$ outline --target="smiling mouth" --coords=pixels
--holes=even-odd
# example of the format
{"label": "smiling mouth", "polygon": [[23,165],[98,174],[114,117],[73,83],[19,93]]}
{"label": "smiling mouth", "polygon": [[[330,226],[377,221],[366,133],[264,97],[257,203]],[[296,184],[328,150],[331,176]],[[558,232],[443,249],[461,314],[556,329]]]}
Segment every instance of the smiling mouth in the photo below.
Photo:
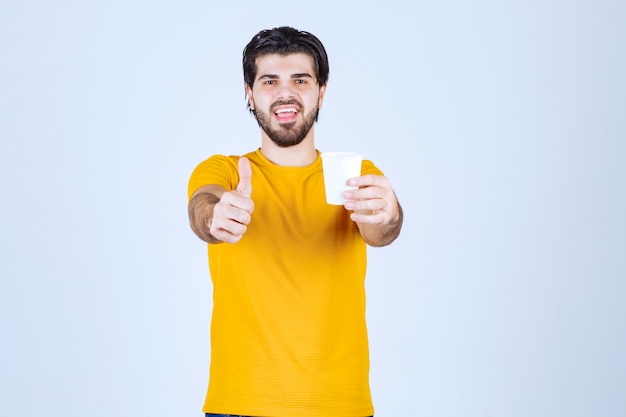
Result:
{"label": "smiling mouth", "polygon": [[279,122],[289,122],[295,120],[299,112],[298,108],[292,107],[283,107],[274,111],[274,114]]}

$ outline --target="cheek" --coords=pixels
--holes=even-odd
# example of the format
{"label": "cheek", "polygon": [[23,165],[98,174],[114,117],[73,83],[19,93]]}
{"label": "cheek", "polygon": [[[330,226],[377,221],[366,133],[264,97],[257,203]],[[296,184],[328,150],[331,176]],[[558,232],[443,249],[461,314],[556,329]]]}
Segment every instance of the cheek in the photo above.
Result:
{"label": "cheek", "polygon": [[315,94],[317,95],[312,96],[310,100],[310,105],[314,108],[322,108],[323,96],[319,95]]}
{"label": "cheek", "polygon": [[262,92],[256,92],[253,96],[249,97],[251,98],[251,102],[254,107],[260,109],[268,109],[272,102],[272,98],[271,95],[265,94]]}

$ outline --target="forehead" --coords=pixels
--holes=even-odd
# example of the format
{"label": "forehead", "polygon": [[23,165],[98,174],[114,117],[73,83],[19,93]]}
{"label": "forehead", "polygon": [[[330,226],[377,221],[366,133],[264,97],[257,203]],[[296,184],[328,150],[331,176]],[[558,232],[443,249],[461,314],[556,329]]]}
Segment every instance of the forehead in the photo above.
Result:
{"label": "forehead", "polygon": [[255,62],[257,71],[256,78],[269,74],[276,75],[286,75],[308,73],[312,76],[315,76],[314,61],[312,57],[305,53],[298,52],[285,55],[272,53],[257,57]]}

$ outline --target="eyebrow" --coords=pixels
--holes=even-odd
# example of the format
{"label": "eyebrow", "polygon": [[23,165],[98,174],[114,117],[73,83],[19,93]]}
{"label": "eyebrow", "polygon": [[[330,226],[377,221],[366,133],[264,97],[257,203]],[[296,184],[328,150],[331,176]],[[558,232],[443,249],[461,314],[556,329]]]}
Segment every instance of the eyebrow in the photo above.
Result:
{"label": "eyebrow", "polygon": [[[312,74],[306,73],[295,73],[290,76],[291,79],[306,78],[313,78]],[[259,80],[266,79],[279,79],[280,77],[276,74],[265,74],[263,75],[258,77]]]}
{"label": "eyebrow", "polygon": [[313,78],[313,76],[311,74],[307,73],[295,73],[297,74],[292,74],[291,76],[292,80],[294,78]]}

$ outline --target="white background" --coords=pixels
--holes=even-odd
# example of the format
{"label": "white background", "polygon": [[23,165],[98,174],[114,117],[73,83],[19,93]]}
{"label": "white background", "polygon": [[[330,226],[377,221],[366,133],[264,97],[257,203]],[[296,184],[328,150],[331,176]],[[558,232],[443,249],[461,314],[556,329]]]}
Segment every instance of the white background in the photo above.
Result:
{"label": "white background", "polygon": [[390,177],[407,215],[402,235],[391,248],[371,249],[367,285],[372,360],[371,379],[377,417],[400,416],[451,417],[626,416],[626,3],[617,0],[447,1],[273,2],[227,1],[51,1],[1,0],[0,13],[0,414],[7,416],[200,416],[208,375],[211,288],[204,244],[189,230],[186,209],[186,182],[195,165],[213,153],[242,154],[261,144],[255,120],[246,112],[241,67],[241,49],[258,30],[286,24],[315,33],[326,45],[331,66],[329,90],[315,132],[319,149],[361,151]]}

